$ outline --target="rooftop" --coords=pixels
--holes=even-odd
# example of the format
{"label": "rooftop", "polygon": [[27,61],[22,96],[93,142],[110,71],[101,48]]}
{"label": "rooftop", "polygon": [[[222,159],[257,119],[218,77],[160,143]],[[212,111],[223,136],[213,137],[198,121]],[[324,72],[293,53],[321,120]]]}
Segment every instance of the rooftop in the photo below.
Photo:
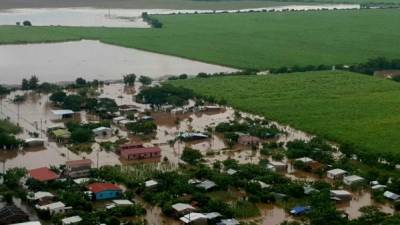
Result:
{"label": "rooftop", "polygon": [[172,204],[172,208],[176,211],[179,212],[187,210],[193,210],[195,209],[192,205],[184,203],[177,203],[173,205]]}
{"label": "rooftop", "polygon": [[37,200],[48,197],[54,197],[54,195],[52,193],[48,192],[38,191],[40,192],[32,193],[33,192],[28,193],[27,199],[33,200]]}
{"label": "rooftop", "polygon": [[188,214],[187,214],[180,218],[181,221],[187,224],[200,219],[207,219],[207,218],[204,214],[200,213],[192,212]]}
{"label": "rooftop", "polygon": [[65,204],[59,201],[57,202],[51,203],[46,205],[38,206],[39,209],[45,209],[52,210],[62,208],[66,207],[65,206]]}
{"label": "rooftop", "polygon": [[149,180],[145,182],[145,187],[152,187],[157,185],[159,183],[157,181],[153,180]]}
{"label": "rooftop", "polygon": [[121,191],[121,188],[118,186],[114,184],[110,183],[93,183],[88,185],[87,184],[87,188],[94,193],[97,193],[109,190]]}
{"label": "rooftop", "polygon": [[122,155],[133,154],[153,153],[155,153],[161,152],[161,149],[158,147],[141,147],[139,148],[127,148],[121,149],[121,153]]}
{"label": "rooftop", "polygon": [[92,160],[88,159],[83,159],[79,160],[71,160],[66,162],[66,165],[69,166],[83,166],[90,165],[92,164]]}
{"label": "rooftop", "polygon": [[216,186],[216,185],[213,181],[207,180],[204,181],[196,185],[196,187],[201,188],[207,190],[208,190]]}
{"label": "rooftop", "polygon": [[41,181],[41,182],[54,180],[58,179],[59,176],[48,168],[46,167],[40,167],[42,168],[33,169],[29,171],[29,176],[36,180]]}
{"label": "rooftop", "polygon": [[62,219],[62,223],[66,225],[66,224],[70,224],[77,223],[83,220],[82,219],[80,216],[71,216],[73,217],[69,217]]}
{"label": "rooftop", "polygon": [[333,169],[326,172],[334,175],[339,175],[347,173],[348,172],[342,169],[336,168],[337,169]]}
{"label": "rooftop", "polygon": [[62,110],[52,110],[52,113],[55,115],[62,115],[60,116],[65,115],[69,115],[74,114],[74,111],[66,109]]}

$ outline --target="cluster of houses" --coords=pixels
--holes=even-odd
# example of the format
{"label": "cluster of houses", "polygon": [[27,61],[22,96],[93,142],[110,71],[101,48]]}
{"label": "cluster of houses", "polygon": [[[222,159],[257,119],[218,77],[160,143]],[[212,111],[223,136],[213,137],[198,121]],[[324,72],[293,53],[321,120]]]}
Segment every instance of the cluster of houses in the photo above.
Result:
{"label": "cluster of houses", "polygon": [[[92,161],[88,159],[83,159],[77,160],[66,161],[65,168],[61,174],[58,174],[47,167],[43,167],[29,170],[27,176],[20,181],[23,187],[29,190],[25,183],[28,179],[32,179],[38,182],[50,182],[67,178],[71,178],[75,183],[86,186],[83,186],[88,190],[84,193],[94,201],[101,200],[112,200],[112,203],[107,205],[105,209],[110,209],[117,206],[128,206],[135,203],[125,199],[120,199],[123,195],[123,189],[116,184],[104,182],[98,182],[88,183],[92,179],[87,178],[90,174],[90,170],[92,165]],[[43,191],[39,191],[37,192],[28,192],[27,199],[30,204],[39,211],[46,211],[51,216],[59,214],[64,214],[71,211],[72,207],[68,206],[63,202],[56,200],[57,196],[49,192]],[[15,206],[6,206],[0,210],[0,224],[11,224],[22,223],[20,225],[40,225],[40,222],[35,222],[37,224],[32,224],[33,222],[25,222],[29,220],[29,216],[22,210]],[[75,224],[81,221],[82,217],[77,216],[63,218],[61,221],[63,225]]]}

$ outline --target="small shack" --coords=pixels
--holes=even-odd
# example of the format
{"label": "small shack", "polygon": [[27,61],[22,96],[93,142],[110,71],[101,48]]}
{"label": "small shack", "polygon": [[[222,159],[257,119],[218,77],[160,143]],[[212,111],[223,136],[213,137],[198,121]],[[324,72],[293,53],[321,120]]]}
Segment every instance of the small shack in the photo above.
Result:
{"label": "small shack", "polygon": [[112,128],[106,127],[102,127],[104,126],[100,127],[99,127],[92,130],[95,136],[96,137],[100,138],[104,138],[111,137],[113,132]]}
{"label": "small shack", "polygon": [[206,225],[207,223],[207,217],[203,214],[201,213],[191,212],[187,214],[180,218],[180,222],[181,221],[185,224],[202,225]]}
{"label": "small shack", "polygon": [[393,201],[397,201],[400,200],[400,195],[394,193],[389,191],[385,191],[383,195],[384,195],[384,197],[388,199]]}
{"label": "small shack", "polygon": [[79,216],[71,216],[73,217],[68,217],[61,220],[62,224],[63,225],[67,225],[74,224],[78,223],[82,221],[82,218]]}
{"label": "small shack", "polygon": [[337,201],[350,201],[352,197],[352,194],[349,192],[345,190],[331,190],[330,193],[331,199]]}
{"label": "small shack", "polygon": [[28,138],[24,141],[25,146],[30,147],[43,147],[44,145],[45,140],[40,138]]}
{"label": "small shack", "polygon": [[261,143],[261,139],[257,137],[249,135],[242,135],[240,136],[239,136],[238,140],[238,144],[248,146],[256,146],[260,144]]}
{"label": "small shack", "polygon": [[52,215],[64,213],[68,209],[70,209],[70,207],[66,207],[66,206],[63,202],[59,201],[57,202],[52,203],[45,205],[36,205],[35,207],[40,210],[47,211],[45,210],[49,211],[50,215]]}
{"label": "small shack", "polygon": [[205,180],[196,185],[196,187],[202,189],[206,191],[208,191],[212,189],[217,186],[213,181],[207,180]]}
{"label": "small shack", "polygon": [[365,179],[359,176],[355,175],[351,175],[349,176],[345,176],[343,179],[343,183],[350,186],[359,185],[365,182]]}
{"label": "small shack", "polygon": [[175,214],[178,215],[182,215],[187,214],[195,210],[195,209],[192,205],[184,203],[176,203],[171,206],[174,211]]}
{"label": "small shack", "polygon": [[74,111],[66,109],[61,109],[63,110],[53,110],[51,111],[53,115],[53,120],[57,120],[68,119],[73,118],[74,114],[75,114]]}
{"label": "small shack", "polygon": [[280,172],[286,172],[287,170],[287,164],[286,164],[282,162],[276,161],[272,161],[268,163],[269,168],[268,166],[267,168],[273,170],[271,171]]}
{"label": "small shack", "polygon": [[290,210],[290,213],[295,216],[301,216],[306,214],[310,212],[311,211],[311,207],[309,206],[296,206]]}
{"label": "small shack", "polygon": [[347,173],[348,175],[348,172],[344,170],[337,168],[335,169],[334,169],[327,171],[327,177],[334,180],[338,180],[343,178]]}

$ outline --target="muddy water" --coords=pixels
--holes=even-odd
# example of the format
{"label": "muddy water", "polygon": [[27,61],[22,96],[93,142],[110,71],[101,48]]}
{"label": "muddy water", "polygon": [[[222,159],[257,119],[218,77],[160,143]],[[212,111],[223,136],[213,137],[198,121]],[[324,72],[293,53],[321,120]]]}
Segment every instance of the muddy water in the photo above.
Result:
{"label": "muddy water", "polygon": [[294,5],[258,8],[254,8],[235,10],[179,10],[157,9],[119,9],[115,8],[109,9],[87,8],[50,8],[26,9],[26,8],[3,10],[0,11],[0,25],[14,25],[18,22],[22,22],[26,20],[31,21],[34,26],[49,26],[53,25],[68,26],[97,27],[119,27],[142,28],[149,28],[150,26],[142,20],[141,15],[143,12],[147,12],[151,14],[155,14],[202,13],[215,13],[228,12],[233,13],[237,12],[262,11],[270,11],[268,10],[282,11],[291,10],[289,11],[308,10],[317,10],[326,9],[330,10],[337,9],[359,9],[361,5],[351,4],[324,4],[320,5]]}
{"label": "muddy water", "polygon": [[[200,72],[210,73],[221,72],[231,72],[235,71],[234,69],[176,57],[110,45],[95,41],[84,40],[72,42],[56,43],[17,45],[0,45],[0,70],[2,74],[1,84],[20,84],[23,78],[28,78],[32,75],[36,75],[42,81],[52,82],[73,81],[78,77],[82,77],[89,80],[97,79],[100,80],[121,80],[124,74],[133,73],[149,76],[153,78],[159,78],[166,75],[177,75],[185,73],[190,75],[194,75]],[[40,52],[40,58],[36,55]]]}
{"label": "muddy water", "polygon": [[94,27],[124,27],[147,28],[151,27],[147,23],[142,20],[141,15],[142,10],[109,9],[79,8],[60,8],[50,9],[45,8],[41,9],[13,9],[0,11],[0,25],[14,25],[18,22],[22,22],[28,20],[35,26],[49,26],[54,25],[71,26]]}
{"label": "muddy water", "polygon": [[386,205],[378,204],[374,202],[369,192],[363,191],[364,192],[357,193],[353,193],[353,197],[351,201],[343,203],[337,204],[337,208],[344,211],[349,214],[349,219],[353,219],[357,218],[361,215],[361,211],[360,213],[359,209],[365,206],[369,206],[373,205],[379,207],[381,211],[386,213],[393,214],[395,210],[388,205]]}
{"label": "muddy water", "polygon": [[267,204],[260,204],[259,207],[261,211],[261,215],[260,217],[249,220],[261,225],[278,225],[285,221],[290,221],[292,220],[290,216],[284,209],[279,207],[275,205]]}

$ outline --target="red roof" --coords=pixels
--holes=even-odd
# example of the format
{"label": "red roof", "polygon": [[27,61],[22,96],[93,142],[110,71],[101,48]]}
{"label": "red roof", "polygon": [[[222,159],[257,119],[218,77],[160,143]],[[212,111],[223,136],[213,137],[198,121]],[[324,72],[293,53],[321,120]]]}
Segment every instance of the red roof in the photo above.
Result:
{"label": "red roof", "polygon": [[136,142],[138,143],[130,143],[122,145],[121,146],[120,148],[121,150],[124,149],[139,148],[142,148],[143,147],[142,143]]}
{"label": "red roof", "polygon": [[83,159],[79,160],[75,160],[67,161],[66,164],[68,166],[75,166],[90,165],[92,164],[92,160],[88,159]]}
{"label": "red roof", "polygon": [[113,190],[116,191],[121,191],[121,188],[118,186],[114,184],[110,183],[92,183],[87,186],[88,189],[94,193],[98,193],[100,192]]}
{"label": "red roof", "polygon": [[125,149],[121,149],[121,154],[122,156],[126,156],[132,154],[136,154],[153,153],[157,153],[161,152],[161,149],[158,147],[143,147],[139,148],[135,148]]}
{"label": "red roof", "polygon": [[44,182],[45,181],[47,181],[56,180],[59,176],[48,168],[46,167],[40,167],[42,168],[33,169],[29,171],[29,176],[36,180]]}

